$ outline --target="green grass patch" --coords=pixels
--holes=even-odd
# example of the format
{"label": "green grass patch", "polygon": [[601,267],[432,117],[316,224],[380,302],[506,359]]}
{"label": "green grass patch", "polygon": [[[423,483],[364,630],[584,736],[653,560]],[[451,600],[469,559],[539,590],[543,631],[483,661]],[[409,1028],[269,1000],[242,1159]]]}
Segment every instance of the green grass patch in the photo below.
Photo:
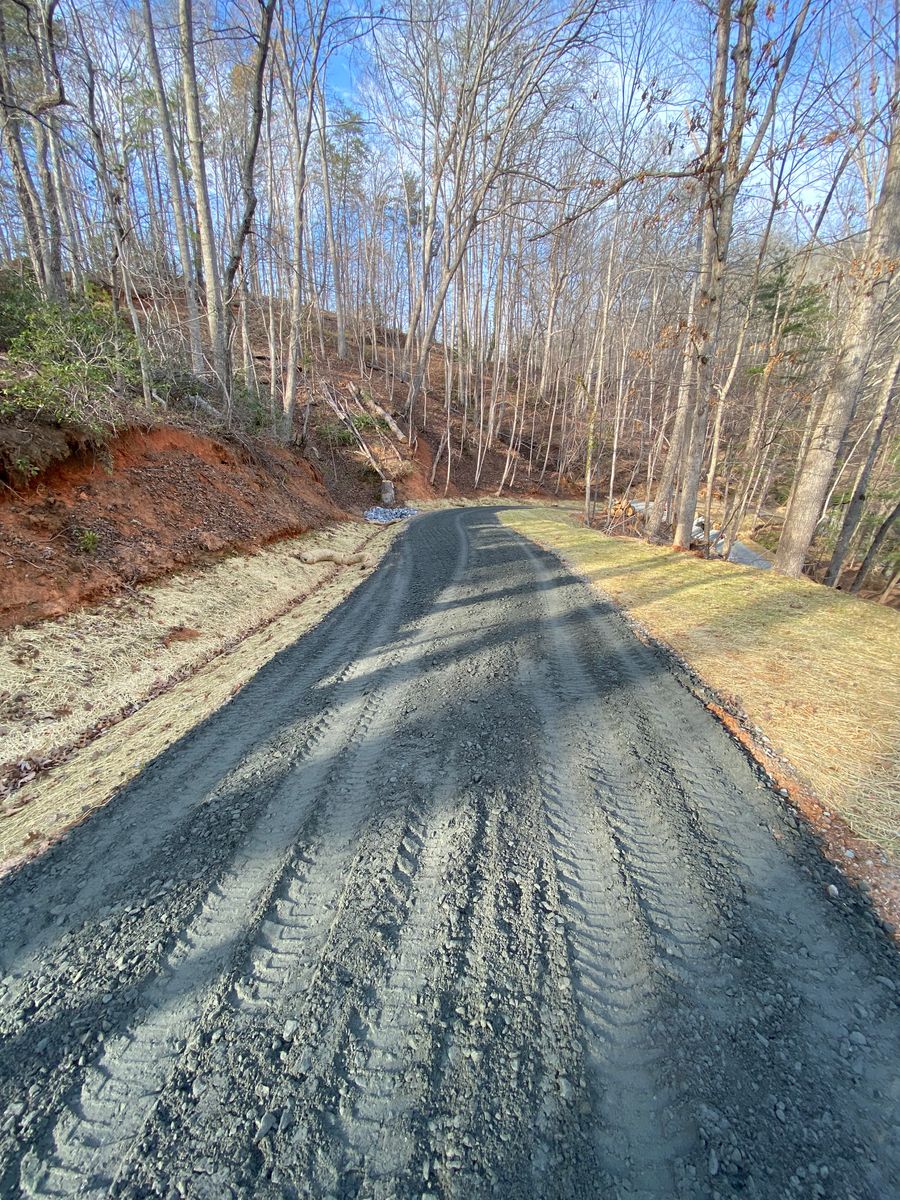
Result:
{"label": "green grass patch", "polygon": [[561,553],[576,571],[677,652],[716,690],[738,704],[814,789],[819,800],[900,859],[900,688],[896,664],[900,661],[900,613],[844,595],[805,580],[789,580],[770,571],[702,559],[632,539],[610,537],[581,527],[557,510],[537,507],[504,511],[502,521],[542,545]]}

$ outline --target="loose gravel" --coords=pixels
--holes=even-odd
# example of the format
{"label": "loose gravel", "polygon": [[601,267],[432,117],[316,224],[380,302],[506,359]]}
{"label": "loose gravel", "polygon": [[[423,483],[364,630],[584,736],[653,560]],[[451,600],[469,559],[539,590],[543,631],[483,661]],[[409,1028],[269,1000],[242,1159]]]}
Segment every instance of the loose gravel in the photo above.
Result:
{"label": "loose gravel", "polygon": [[865,901],[820,856],[803,826],[681,680],[673,663],[635,638],[621,617],[551,557],[480,508],[421,516],[396,540],[380,568],[317,628],[273,659],[231,703],[157,759],[122,792],[43,856],[0,882],[0,1192],[1,1196],[366,1198],[634,1198],[640,1200],[825,1197],[885,1200],[900,1196],[900,971],[894,949]]}

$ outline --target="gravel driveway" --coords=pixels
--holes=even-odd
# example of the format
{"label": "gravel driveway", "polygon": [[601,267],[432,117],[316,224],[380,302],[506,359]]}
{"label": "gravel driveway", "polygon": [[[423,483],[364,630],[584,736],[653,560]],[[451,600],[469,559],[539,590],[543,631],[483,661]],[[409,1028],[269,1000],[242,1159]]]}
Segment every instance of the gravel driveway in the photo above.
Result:
{"label": "gravel driveway", "polygon": [[318,627],[272,661],[228,706],[176,745],[53,850],[0,883],[0,1195],[7,1196],[459,1198],[661,1200],[726,1197],[892,1200],[900,1195],[900,975],[896,953],[864,901],[820,858],[811,840],[662,656],[638,642],[618,615],[558,562],[478,508],[440,512],[414,521],[374,574]]}

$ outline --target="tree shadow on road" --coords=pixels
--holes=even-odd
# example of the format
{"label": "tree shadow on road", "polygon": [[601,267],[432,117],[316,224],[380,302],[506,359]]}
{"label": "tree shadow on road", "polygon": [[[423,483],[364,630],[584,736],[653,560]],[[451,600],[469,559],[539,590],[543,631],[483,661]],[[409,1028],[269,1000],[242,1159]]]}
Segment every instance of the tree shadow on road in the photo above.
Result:
{"label": "tree shadow on road", "polygon": [[[642,875],[642,831],[614,823],[627,893],[645,940],[640,950],[678,1028],[677,1012],[697,1013],[685,1025],[707,1029],[721,1061],[722,1080],[700,1094],[678,1047],[660,1044],[660,1076],[669,1080],[681,1109],[693,1114],[738,1081],[747,1093],[736,1102],[755,1129],[742,1131],[760,1151],[809,1161],[810,1145],[802,1124],[773,1119],[764,1081],[785,1076],[778,1049],[789,1044],[807,1080],[806,1097],[829,1094],[842,1026],[855,1021],[848,975],[900,977],[865,897],[851,891],[841,912],[820,898],[836,874],[818,855],[812,837],[773,796],[760,791],[755,770],[698,701],[681,687],[664,652],[638,642],[612,604],[591,594],[576,574],[500,525],[493,509],[443,512],[414,524],[374,574],[317,628],[272,660],[228,705],[164,753],[109,803],[44,856],[0,883],[0,915],[10,972],[22,961],[17,941],[43,940],[45,973],[56,981],[37,1009],[24,1007],[0,1058],[7,1094],[48,1085],[64,1057],[70,1098],[102,1048],[90,1037],[80,1066],[72,1054],[85,1031],[126,1038],[152,995],[163,954],[147,955],[151,939],[162,939],[163,953],[189,924],[256,822],[265,822],[273,805],[302,790],[306,758],[285,752],[278,739],[311,729],[326,708],[337,723],[372,712],[337,753],[365,764],[370,811],[386,821],[411,794],[427,805],[429,788],[450,775],[487,821],[499,805],[514,839],[518,780],[523,797],[542,768],[542,722],[516,664],[526,657],[544,672],[548,618],[556,622],[570,654],[552,659],[572,674],[554,684],[555,725],[595,730],[598,741],[615,724],[620,772],[643,783],[684,894],[704,920],[675,957],[658,883]],[[411,912],[417,873],[381,876],[364,857],[350,860],[372,885],[372,909],[355,934],[367,944],[371,977],[348,984],[348,1005],[371,1001],[392,963],[403,921],[392,931],[379,908],[399,886],[399,916]],[[77,893],[100,829],[112,830],[137,812],[161,823],[129,862],[127,847],[90,904],[79,907]],[[533,1177],[529,1146],[542,1097],[524,1089],[523,1124],[508,1150],[497,1149],[498,1187],[520,1187]],[[503,1030],[499,1022],[485,1031],[484,1071],[476,1074],[470,1121],[488,1123],[499,1086],[512,1086],[489,1048]],[[267,914],[265,904],[214,951],[217,972],[238,974]],[[321,852],[317,813],[344,803],[340,787],[328,784],[310,815],[299,812],[292,853],[295,862]],[[757,831],[747,860],[711,815],[718,789],[731,806],[740,801]],[[746,995],[702,994],[722,945],[747,962],[734,970]],[[187,958],[176,960],[172,996],[202,998],[211,980]],[[187,752],[201,741],[223,748],[221,771],[198,776]],[[440,1013],[449,1021],[473,985],[463,956],[455,991],[440,998]],[[98,953],[86,980],[74,981],[65,960],[73,944]],[[237,1145],[222,1149],[236,1163],[250,1156],[261,1172],[267,1165],[248,1128]],[[804,1005],[823,1006],[822,971],[840,984],[831,997],[832,1013],[807,1021]],[[263,773],[242,778],[238,769],[248,754],[270,745],[272,754]],[[579,920],[576,884],[561,856],[554,869],[561,886],[573,894],[568,920]],[[789,929],[777,954],[765,943],[781,902]],[[477,985],[489,992],[503,964],[483,958]],[[669,729],[670,742],[693,740],[664,762],[657,742]],[[837,1040],[828,1057],[819,1058],[815,1038],[828,1026]],[[472,905],[500,903],[480,888],[472,858]],[[434,1089],[443,1086],[448,1066],[436,1057],[428,1067]],[[35,1123],[46,1150],[57,1107]],[[148,880],[165,873],[170,890],[149,900]],[[123,944],[133,947],[141,965],[123,970],[118,962]],[[602,780],[590,794],[601,821],[606,796]],[[418,763],[415,787],[404,775],[404,754]],[[688,1155],[699,1163],[707,1153],[698,1139]],[[588,1130],[598,1113],[591,1108],[578,1119]],[[486,1009],[493,1020],[503,1007],[503,996]],[[378,629],[379,613],[394,612],[383,632]],[[335,653],[338,635],[359,630]],[[426,1142],[427,1112],[415,1128]],[[788,972],[783,955],[797,951]],[[698,802],[700,785],[713,791]],[[602,1042],[589,1051],[603,1058]]]}

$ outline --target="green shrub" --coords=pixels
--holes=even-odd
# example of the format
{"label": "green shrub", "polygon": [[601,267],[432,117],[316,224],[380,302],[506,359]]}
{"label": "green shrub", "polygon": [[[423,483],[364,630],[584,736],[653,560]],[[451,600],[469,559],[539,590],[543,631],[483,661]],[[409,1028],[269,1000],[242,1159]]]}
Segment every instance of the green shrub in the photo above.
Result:
{"label": "green shrub", "polygon": [[0,272],[0,351],[8,351],[12,343],[25,329],[29,318],[40,302],[36,287],[30,276],[24,276],[9,268],[2,268]]}
{"label": "green shrub", "polygon": [[347,426],[340,422],[324,422],[318,425],[317,430],[320,436],[332,445],[349,446],[358,445],[353,433]]}
{"label": "green shrub", "polygon": [[81,528],[76,531],[75,540],[77,548],[81,553],[90,554],[94,553],[97,549],[99,545],[99,534],[94,530],[86,528]]}
{"label": "green shrub", "polygon": [[19,476],[25,479],[30,479],[39,473],[39,469],[31,460],[21,454],[14,461],[13,465],[16,472]]}
{"label": "green shrub", "polygon": [[386,421],[366,412],[360,412],[351,414],[351,419],[353,426],[361,431],[386,430],[389,428]]}
{"label": "green shrub", "polygon": [[264,397],[255,383],[247,383],[241,374],[233,381],[232,392],[232,421],[239,426],[252,432],[271,431],[273,426],[273,418],[268,395]]}
{"label": "green shrub", "polygon": [[116,317],[107,298],[100,295],[62,305],[40,302],[27,314],[22,330],[11,340],[8,357],[12,368],[0,381],[4,395],[0,400],[0,416],[22,410],[98,432],[107,431],[129,421],[143,404],[140,388],[140,365],[135,334]]}

